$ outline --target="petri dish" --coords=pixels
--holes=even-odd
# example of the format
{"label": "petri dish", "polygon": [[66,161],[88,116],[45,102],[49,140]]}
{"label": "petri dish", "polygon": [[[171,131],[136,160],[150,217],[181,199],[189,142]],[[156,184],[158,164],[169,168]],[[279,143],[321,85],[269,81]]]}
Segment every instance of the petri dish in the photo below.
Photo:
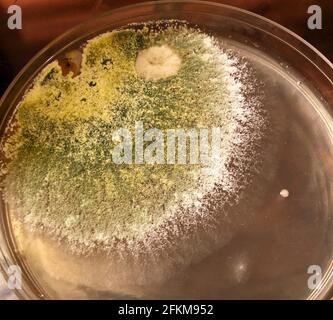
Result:
{"label": "petri dish", "polygon": [[[249,12],[224,5],[198,1],[162,1],[145,3],[121,8],[92,19],[70,30],[56,39],[35,56],[18,75],[6,91],[0,102],[1,132],[2,137],[18,104],[36,76],[48,63],[81,46],[96,35],[132,24],[173,19],[187,22],[214,36],[224,48],[232,50],[249,62],[257,77],[264,85],[263,107],[271,119],[272,137],[267,143],[269,151],[264,173],[252,181],[252,200],[236,210],[242,210],[244,219],[236,219],[237,226],[226,242],[210,254],[181,270],[165,281],[156,281],[147,285],[124,285],[110,281],[115,272],[103,256],[85,257],[71,255],[57,242],[22,233],[16,225],[14,215],[4,201],[1,202],[0,229],[0,245],[1,269],[7,279],[9,266],[18,265],[22,271],[22,288],[15,291],[20,299],[117,299],[130,298],[165,299],[331,299],[333,292],[332,270],[333,266],[333,203],[332,184],[333,166],[332,123],[333,101],[333,66],[322,54],[295,34],[274,22]],[[231,225],[227,224],[221,232],[228,232]]]}

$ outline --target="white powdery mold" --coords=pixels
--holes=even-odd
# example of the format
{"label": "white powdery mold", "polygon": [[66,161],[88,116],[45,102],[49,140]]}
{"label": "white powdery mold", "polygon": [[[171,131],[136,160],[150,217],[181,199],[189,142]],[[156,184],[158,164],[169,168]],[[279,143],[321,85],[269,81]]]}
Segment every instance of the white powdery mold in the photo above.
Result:
{"label": "white powdery mold", "polygon": [[136,61],[135,68],[139,76],[147,80],[151,80],[155,81],[161,79],[177,74],[178,71],[181,65],[181,59],[176,52],[166,45],[160,46],[153,46],[143,50],[138,54]]}

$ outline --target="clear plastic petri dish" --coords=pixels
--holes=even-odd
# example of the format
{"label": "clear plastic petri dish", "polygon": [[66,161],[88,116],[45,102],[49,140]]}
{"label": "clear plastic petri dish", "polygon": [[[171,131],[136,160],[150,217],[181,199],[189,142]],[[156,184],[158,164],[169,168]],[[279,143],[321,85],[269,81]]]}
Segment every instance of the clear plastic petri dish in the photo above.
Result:
{"label": "clear plastic petri dish", "polygon": [[261,195],[253,195],[253,203],[244,205],[243,211],[248,212],[248,219],[237,220],[238,226],[228,241],[204,258],[191,264],[166,281],[146,286],[126,287],[108,284],[113,271],[103,257],[79,257],[72,255],[57,242],[46,239],[34,239],[34,235],[24,234],[16,227],[15,216],[5,203],[1,200],[0,231],[0,247],[1,269],[7,280],[10,266],[19,266],[22,272],[22,288],[15,291],[18,297],[24,299],[63,299],[67,298],[110,299],[134,298],[221,299],[330,299],[333,293],[333,211],[333,149],[332,132],[333,92],[333,65],[318,51],[294,33],[271,21],[246,11],[215,3],[196,1],[163,1],[145,3],[121,8],[92,19],[72,29],[56,39],[35,56],[18,75],[9,87],[0,101],[1,133],[2,137],[18,104],[36,76],[48,63],[63,56],[67,52],[79,48],[88,40],[101,33],[123,27],[129,24],[173,19],[186,21],[218,39],[223,46],[249,61],[257,77],[264,85],[264,108],[271,117],[274,136],[270,142],[273,157],[267,165],[266,174],[253,181],[254,191]]}

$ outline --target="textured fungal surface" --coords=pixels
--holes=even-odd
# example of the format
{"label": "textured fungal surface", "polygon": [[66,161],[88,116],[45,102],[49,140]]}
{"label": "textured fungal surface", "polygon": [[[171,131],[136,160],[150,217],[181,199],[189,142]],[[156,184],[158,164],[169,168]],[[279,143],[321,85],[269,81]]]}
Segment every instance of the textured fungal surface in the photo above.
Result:
{"label": "textured fungal surface", "polygon": [[[248,186],[255,171],[258,156],[256,152],[265,124],[258,99],[249,99],[246,94],[251,88],[246,82],[248,75],[246,64],[222,48],[215,39],[199,30],[171,21],[167,26],[154,28],[148,24],[142,27],[131,27],[102,34],[90,40],[83,46],[80,72],[64,74],[57,61],[52,62],[42,70],[20,103],[8,131],[8,138],[1,144],[6,160],[2,167],[2,186],[7,204],[14,207],[20,221],[32,232],[44,233],[66,244],[72,253],[88,255],[97,250],[131,256],[134,260],[141,254],[152,257],[167,252],[175,251],[185,260],[186,254],[196,256],[198,250],[207,250],[210,242],[220,237],[214,234],[227,207],[236,205],[241,198],[242,190]],[[160,163],[136,163],[134,152],[129,163],[118,164],[114,162],[112,152],[121,141],[113,133],[120,128],[126,128],[134,137],[137,123],[142,123],[144,131],[154,128],[162,130],[220,127],[222,159],[208,170],[203,163],[169,164],[164,153]],[[160,259],[167,264],[167,256]],[[146,140],[144,147],[150,146]]]}

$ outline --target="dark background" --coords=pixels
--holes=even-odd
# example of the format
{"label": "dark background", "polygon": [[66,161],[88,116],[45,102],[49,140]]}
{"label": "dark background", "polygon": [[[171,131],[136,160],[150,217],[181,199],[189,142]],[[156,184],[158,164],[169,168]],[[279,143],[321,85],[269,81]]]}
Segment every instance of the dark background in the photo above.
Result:
{"label": "dark background", "polygon": [[[14,77],[27,62],[31,58],[43,47],[53,39],[68,29],[90,17],[111,9],[143,1],[135,0],[21,0],[0,0],[0,97]],[[249,10],[273,20],[292,30],[315,46],[333,62],[333,0],[214,0],[220,3],[227,4]],[[307,20],[309,16],[307,12],[309,6],[314,4],[320,5],[323,13],[323,30],[310,30],[307,26]],[[7,26],[7,20],[9,16],[6,9],[13,4],[18,4],[22,9],[23,30],[10,30]]]}

